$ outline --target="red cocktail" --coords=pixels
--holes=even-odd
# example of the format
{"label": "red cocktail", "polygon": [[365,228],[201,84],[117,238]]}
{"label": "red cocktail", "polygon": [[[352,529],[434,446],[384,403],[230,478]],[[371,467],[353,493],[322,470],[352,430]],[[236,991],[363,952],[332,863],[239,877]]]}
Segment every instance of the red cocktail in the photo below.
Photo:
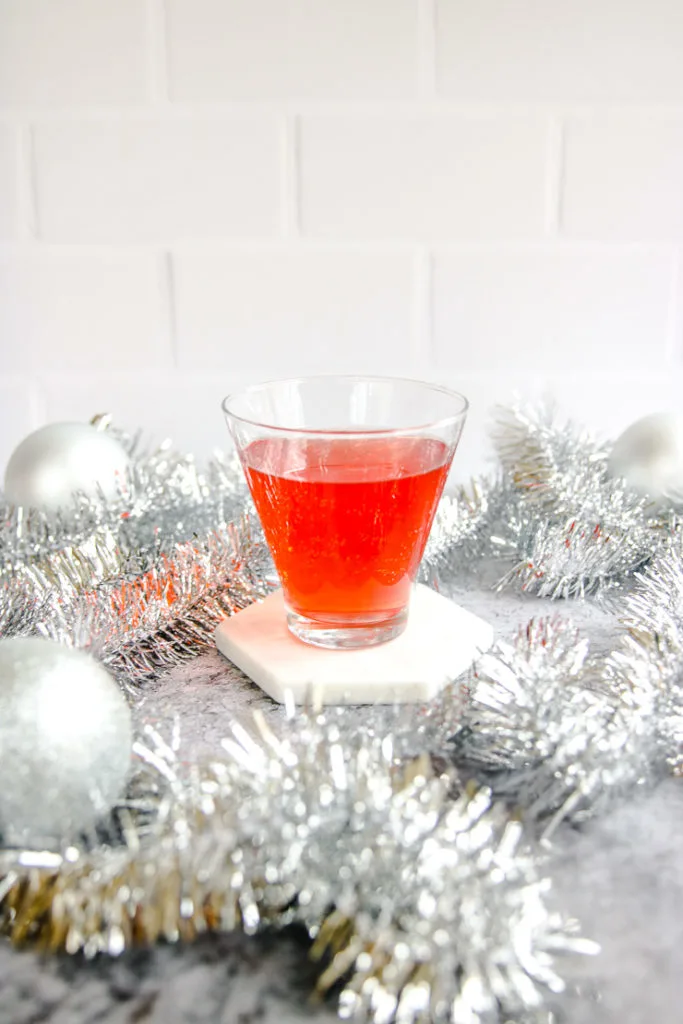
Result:
{"label": "red cocktail", "polygon": [[[226,411],[264,532],[283,586],[290,629],[303,640],[325,646],[348,647],[387,640],[401,632],[405,624],[410,593],[462,427],[467,403],[452,393],[411,382],[364,378],[321,378],[297,382],[282,382],[253,389],[245,395],[265,399],[264,388],[270,391],[271,412],[279,406],[283,425],[248,421],[239,415],[240,396],[226,400]],[[436,395],[451,408],[451,414],[428,425],[376,428],[353,422],[344,428],[331,429],[327,422],[339,423],[342,413],[334,409],[346,397],[346,419],[368,418],[373,401],[385,410],[396,389]],[[323,426],[298,428],[292,421],[301,416],[306,398],[322,387],[328,394],[328,402],[318,402],[317,417],[309,407],[309,418]],[[382,413],[390,420],[400,418],[398,409]],[[279,402],[273,399],[272,389],[280,389]]]}

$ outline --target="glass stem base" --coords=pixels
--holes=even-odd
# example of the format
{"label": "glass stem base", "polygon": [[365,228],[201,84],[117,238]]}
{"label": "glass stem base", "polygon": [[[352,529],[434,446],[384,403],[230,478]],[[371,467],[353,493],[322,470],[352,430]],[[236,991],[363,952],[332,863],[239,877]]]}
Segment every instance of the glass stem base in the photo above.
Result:
{"label": "glass stem base", "polygon": [[287,624],[290,631],[296,638],[309,645],[328,649],[347,650],[373,646],[387,642],[401,635],[406,628],[408,617],[408,608],[402,609],[387,619],[370,623],[365,621],[338,623],[324,622],[308,618],[287,607]]}

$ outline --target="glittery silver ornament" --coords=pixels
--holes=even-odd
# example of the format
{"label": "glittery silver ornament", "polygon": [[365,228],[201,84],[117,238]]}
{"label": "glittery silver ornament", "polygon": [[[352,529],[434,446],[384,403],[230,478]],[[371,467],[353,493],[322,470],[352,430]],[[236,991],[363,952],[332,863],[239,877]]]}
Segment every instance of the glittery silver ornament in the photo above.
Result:
{"label": "glittery silver ornament", "polygon": [[128,454],[116,438],[92,425],[79,423],[54,423],[36,430],[22,441],[12,454],[5,472],[5,494],[8,500],[16,505],[55,510],[70,507],[74,493],[79,492],[95,498],[100,491],[107,497],[113,498],[125,480],[129,464]]}
{"label": "glittery silver ornament", "polygon": [[0,641],[0,828],[8,844],[37,845],[56,845],[80,832],[92,828],[100,817],[108,812],[121,791],[130,767],[132,738],[131,713],[123,696],[107,670],[83,651],[70,650],[43,638],[19,637]]}

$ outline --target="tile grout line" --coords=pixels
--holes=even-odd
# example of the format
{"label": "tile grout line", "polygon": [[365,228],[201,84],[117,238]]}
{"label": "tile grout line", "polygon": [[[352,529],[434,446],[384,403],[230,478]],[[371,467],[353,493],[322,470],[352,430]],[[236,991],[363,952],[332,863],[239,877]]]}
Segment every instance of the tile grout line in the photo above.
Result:
{"label": "tile grout line", "polygon": [[437,16],[435,0],[418,0],[417,15],[417,87],[419,99],[435,98],[437,93],[437,73],[436,58],[437,36]]}
{"label": "tile grout line", "polygon": [[17,236],[20,243],[31,243],[36,241],[38,234],[38,206],[35,159],[35,142],[31,123],[18,122],[16,126],[16,164],[17,182],[16,197],[17,201],[16,218]]}
{"label": "tile grout line", "polygon": [[546,164],[545,171],[544,210],[544,235],[552,237],[560,236],[562,232],[562,216],[565,164],[565,127],[561,118],[556,115],[551,115],[548,121],[545,155]]}
{"label": "tile grout line", "polygon": [[674,366],[679,365],[683,362],[683,341],[681,319],[681,290],[683,286],[683,267],[680,246],[673,249],[670,288],[671,288],[669,300],[665,357],[667,363]]}
{"label": "tile grout line", "polygon": [[434,366],[433,311],[432,307],[433,289],[433,269],[431,253],[426,245],[421,245],[415,250],[413,264],[414,286],[411,340],[411,354],[417,370],[426,360],[429,364],[431,370]]}
{"label": "tile grout line", "polygon": [[165,301],[165,314],[164,319],[168,343],[167,350],[170,357],[173,370],[179,369],[180,362],[179,355],[179,343],[177,325],[176,300],[176,279],[172,251],[164,250],[162,254],[162,296]]}
{"label": "tile grout line", "polygon": [[167,11],[165,0],[147,0],[146,10],[147,16],[147,80],[148,100],[152,108],[169,107],[168,52]]}
{"label": "tile grout line", "polygon": [[299,238],[301,233],[300,220],[299,149],[299,127],[297,117],[288,113],[283,116],[280,125],[280,236],[289,241]]}
{"label": "tile grout line", "polygon": [[[435,92],[429,83],[436,77],[436,64],[424,51],[421,58],[418,76],[424,87],[411,98],[382,99],[369,97],[362,100],[327,98],[313,100],[306,96],[268,99],[213,99],[171,102],[168,89],[167,47],[159,35],[165,36],[165,24],[163,14],[149,15],[150,31],[156,38],[154,60],[148,60],[147,75],[148,93],[153,92],[157,100],[163,100],[156,113],[181,120],[190,117],[275,116],[296,110],[297,114],[332,117],[395,117],[423,115],[430,117],[491,119],[503,118],[536,120],[542,116],[561,122],[567,117],[591,115],[602,117],[627,113],[635,117],[670,116],[680,119],[682,106],[650,103],[635,108],[621,104],[603,105],[592,103],[577,105],[549,101],[508,103],[497,101],[461,101]],[[123,116],[135,120],[146,120],[150,113],[149,95],[147,101],[143,99],[113,105],[81,103],[65,108],[27,104],[17,108],[0,108],[0,121],[10,121],[19,116],[53,122],[84,120],[117,121]],[[147,4],[160,4],[161,0],[147,0]]]}

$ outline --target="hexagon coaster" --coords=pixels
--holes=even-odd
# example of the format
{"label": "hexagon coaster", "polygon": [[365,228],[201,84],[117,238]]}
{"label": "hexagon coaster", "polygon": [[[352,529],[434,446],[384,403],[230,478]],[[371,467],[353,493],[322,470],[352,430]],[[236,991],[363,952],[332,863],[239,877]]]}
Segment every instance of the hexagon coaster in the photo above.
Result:
{"label": "hexagon coaster", "polygon": [[493,629],[491,625],[427,587],[419,584],[413,592],[407,628],[401,636],[382,645],[352,650],[335,651],[309,646],[293,637],[286,625],[282,590],[220,622],[215,635],[218,649],[271,697],[283,703],[288,692],[296,703],[339,704],[367,704],[425,702],[434,697],[443,686],[466,670],[477,656],[487,650],[493,642]]}

